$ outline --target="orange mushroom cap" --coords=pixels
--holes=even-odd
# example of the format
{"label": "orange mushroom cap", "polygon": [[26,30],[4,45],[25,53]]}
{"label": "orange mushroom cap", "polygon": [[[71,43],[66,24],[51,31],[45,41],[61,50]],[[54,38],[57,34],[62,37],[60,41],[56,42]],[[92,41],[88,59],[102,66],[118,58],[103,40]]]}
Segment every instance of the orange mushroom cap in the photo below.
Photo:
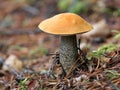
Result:
{"label": "orange mushroom cap", "polygon": [[78,15],[73,13],[63,13],[56,15],[41,22],[38,27],[43,31],[51,34],[62,35],[71,35],[75,34],[82,33],[89,31],[94,28],[91,26],[93,25],[91,25],[86,21]]}

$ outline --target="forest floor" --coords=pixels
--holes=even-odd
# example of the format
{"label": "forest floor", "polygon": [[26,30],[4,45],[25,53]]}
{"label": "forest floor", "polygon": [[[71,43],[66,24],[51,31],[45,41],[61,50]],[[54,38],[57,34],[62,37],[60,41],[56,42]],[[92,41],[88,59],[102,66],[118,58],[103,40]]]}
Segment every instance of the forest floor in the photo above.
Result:
{"label": "forest floor", "polygon": [[[79,60],[83,59],[78,67],[70,75],[60,79],[61,71],[61,66],[56,63],[52,71],[54,74],[49,73],[51,64],[54,58],[58,58],[60,41],[58,36],[48,34],[41,31],[37,27],[40,22],[44,19],[55,14],[60,12],[56,6],[56,1],[52,0],[47,1],[47,0],[37,2],[29,2],[25,1],[18,2],[14,0],[10,1],[6,0],[7,1],[0,1],[0,58],[0,90],[101,90],[120,90],[120,25],[120,16],[112,17],[108,20],[103,16],[99,17],[99,15],[93,19],[92,17],[97,14],[94,14],[87,18],[92,24],[101,18],[107,22],[107,29],[104,25],[99,28],[100,23],[98,22],[97,29],[100,30],[101,28],[103,33],[95,32],[93,36],[87,35],[87,37],[79,35],[77,35],[77,39],[82,38],[80,46],[84,53],[79,53]],[[53,6],[49,8],[54,8],[51,12],[47,12],[50,10],[43,4]],[[104,30],[107,30],[108,28],[110,33],[104,34]],[[10,7],[6,9],[6,5]],[[85,56],[86,60],[83,60]],[[96,19],[97,18],[97,20],[93,20]]]}

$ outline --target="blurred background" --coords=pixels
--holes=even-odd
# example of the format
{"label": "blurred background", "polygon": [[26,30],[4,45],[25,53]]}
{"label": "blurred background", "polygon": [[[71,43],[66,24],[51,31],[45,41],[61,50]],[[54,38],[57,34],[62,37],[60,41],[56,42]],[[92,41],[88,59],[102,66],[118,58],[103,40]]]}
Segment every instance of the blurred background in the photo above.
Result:
{"label": "blurred background", "polygon": [[50,65],[47,63],[49,59],[50,60],[48,56],[45,56],[50,53],[54,53],[58,51],[59,45],[59,36],[50,35],[43,32],[38,29],[38,24],[43,20],[59,13],[68,12],[72,12],[78,14],[82,17],[86,19],[88,21],[93,25],[95,30],[89,34],[81,35],[83,36],[78,36],[78,38],[82,37],[83,39],[83,43],[81,43],[81,48],[82,48],[86,47],[86,43],[87,41],[97,44],[95,43],[99,44],[103,42],[107,43],[111,41],[106,42],[106,38],[110,37],[112,35],[110,31],[115,30],[120,31],[120,0],[0,0],[0,56],[4,59],[11,55],[14,55],[28,64],[28,60],[32,62],[33,62],[34,60],[34,64],[32,63],[32,68],[38,71],[48,67]]}

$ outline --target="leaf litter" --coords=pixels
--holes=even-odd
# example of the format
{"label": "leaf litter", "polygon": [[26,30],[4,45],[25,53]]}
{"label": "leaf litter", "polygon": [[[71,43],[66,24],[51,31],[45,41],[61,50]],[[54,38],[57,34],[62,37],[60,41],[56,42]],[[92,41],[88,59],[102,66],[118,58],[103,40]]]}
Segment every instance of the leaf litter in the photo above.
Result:
{"label": "leaf litter", "polygon": [[[34,33],[35,28],[43,18],[44,17],[40,17],[40,15],[42,16],[47,15],[45,16],[50,16],[53,12],[48,12],[48,9],[41,4],[36,3],[36,1],[30,0],[32,2],[31,3],[23,0],[19,1],[15,1],[15,0],[10,1],[6,0],[8,1],[1,1],[0,5],[3,9],[0,9],[0,20],[2,20],[1,24],[0,33],[0,90],[101,90],[120,90],[120,49],[119,44],[120,42],[119,37],[120,39],[120,34],[119,30],[114,30],[113,36],[105,40],[101,43],[94,43],[97,42],[102,39],[97,39],[94,41],[89,43],[90,45],[88,51],[83,54],[84,53],[79,53],[79,57],[78,60],[82,60],[79,62],[81,62],[79,66],[74,66],[74,63],[69,74],[65,78],[62,74],[62,68],[59,62],[59,54],[58,50],[59,44],[59,38],[56,36],[49,35],[41,32],[37,33],[39,32]],[[22,61],[23,65],[23,69],[21,71],[17,71],[13,68],[5,72],[2,68],[3,65],[5,65],[5,62],[10,55],[15,55],[18,59]],[[119,17],[112,17],[109,22],[107,22],[111,28],[120,29],[119,24],[117,24],[117,22],[119,23]],[[46,0],[42,1],[38,1],[46,5],[50,5],[54,4],[54,6],[56,2],[52,0]],[[34,9],[35,12],[31,12],[30,8],[31,9]],[[37,12],[40,8],[41,13]],[[16,5],[13,3],[20,3],[19,5],[17,4]],[[10,8],[6,8],[6,6],[9,6]],[[36,5],[31,5],[33,4],[32,1]],[[56,60],[53,64],[54,59],[56,59]],[[60,11],[58,11],[54,12],[55,13]],[[116,24],[112,23],[116,22]],[[49,64],[51,63],[52,65]]]}

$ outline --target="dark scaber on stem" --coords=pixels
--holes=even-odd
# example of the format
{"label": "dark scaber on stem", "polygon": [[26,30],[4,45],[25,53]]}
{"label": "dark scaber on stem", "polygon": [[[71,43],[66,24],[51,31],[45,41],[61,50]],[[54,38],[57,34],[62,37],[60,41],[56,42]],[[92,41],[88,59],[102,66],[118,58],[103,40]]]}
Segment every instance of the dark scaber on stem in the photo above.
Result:
{"label": "dark scaber on stem", "polygon": [[64,70],[66,74],[68,73],[71,67],[76,61],[78,57],[78,50],[77,46],[76,35],[70,35],[68,36],[61,36],[61,40],[60,51],[60,62],[63,67]]}

